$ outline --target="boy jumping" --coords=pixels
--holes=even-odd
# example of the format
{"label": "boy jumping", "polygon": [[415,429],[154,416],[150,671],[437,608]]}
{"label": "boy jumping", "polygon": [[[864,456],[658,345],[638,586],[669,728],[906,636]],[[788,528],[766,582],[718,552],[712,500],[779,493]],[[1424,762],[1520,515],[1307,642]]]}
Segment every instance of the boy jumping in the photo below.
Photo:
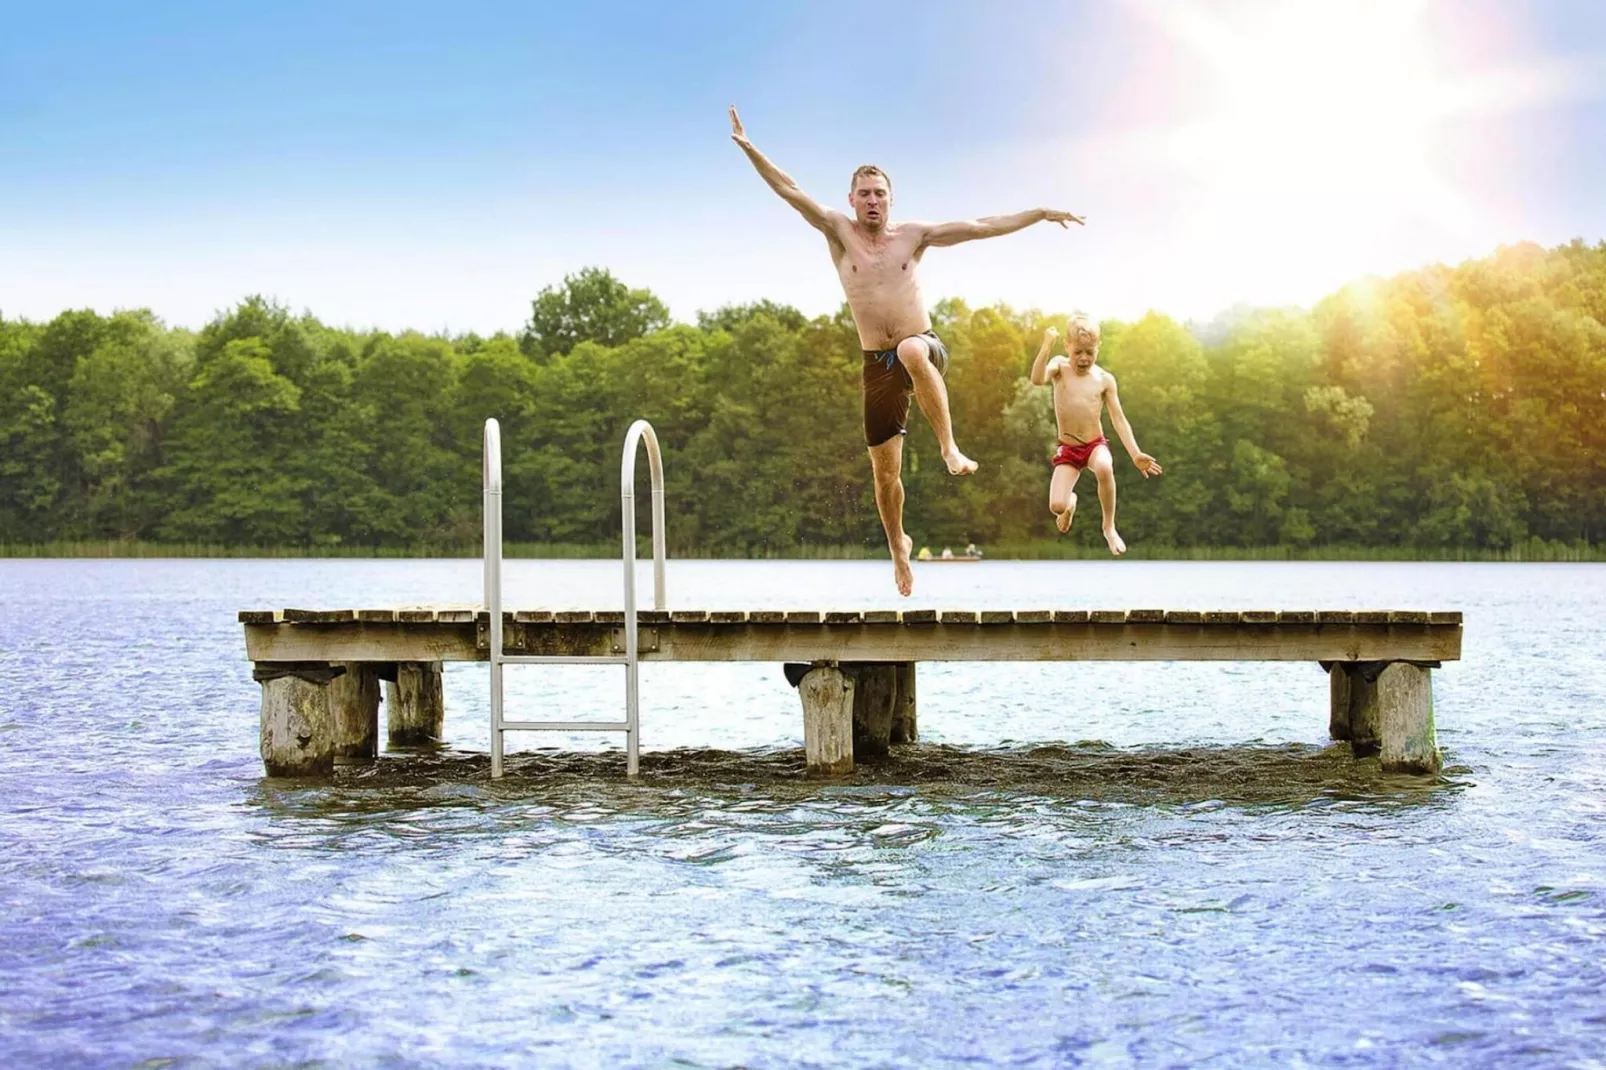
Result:
{"label": "boy jumping", "polygon": [[1099,328],[1079,313],[1068,322],[1067,355],[1048,358],[1059,331],[1049,326],[1030,372],[1031,383],[1040,386],[1053,381],[1058,442],[1050,488],[1050,509],[1062,534],[1070,530],[1078,502],[1073,490],[1083,468],[1091,467],[1096,478],[1103,517],[1103,533],[1112,554],[1120,557],[1127,549],[1115,526],[1116,492],[1111,452],[1103,432],[1102,409],[1108,405],[1113,426],[1138,470],[1146,477],[1163,474],[1155,458],[1142,452],[1120,405],[1115,377],[1096,365],[1100,340]]}

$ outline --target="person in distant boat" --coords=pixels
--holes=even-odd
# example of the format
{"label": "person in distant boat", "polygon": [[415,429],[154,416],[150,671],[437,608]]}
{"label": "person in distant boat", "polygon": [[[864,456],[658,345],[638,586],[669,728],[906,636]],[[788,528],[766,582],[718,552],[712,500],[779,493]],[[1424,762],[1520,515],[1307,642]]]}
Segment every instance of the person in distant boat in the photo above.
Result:
{"label": "person in distant boat", "polygon": [[964,555],[968,557],[979,558],[982,556],[980,549],[974,542],[969,542],[964,549]]}
{"label": "person in distant boat", "polygon": [[933,556],[929,546],[923,546],[920,550],[917,556],[917,560],[926,561],[931,560]]}
{"label": "person in distant boat", "polygon": [[1030,380],[1034,385],[1052,384],[1059,445],[1053,457],[1049,506],[1061,534],[1070,531],[1077,506],[1076,484],[1082,470],[1091,467],[1096,479],[1103,518],[1103,533],[1111,553],[1118,557],[1126,552],[1126,545],[1116,529],[1116,489],[1111,452],[1103,432],[1102,413],[1107,406],[1116,433],[1143,477],[1160,476],[1163,470],[1154,457],[1142,452],[1120,404],[1115,377],[1096,365],[1101,338],[1098,326],[1080,313],[1070,319],[1065,346],[1066,355],[1048,358],[1059,332],[1049,326],[1031,369]]}
{"label": "person in distant boat", "polygon": [[1009,215],[946,223],[890,222],[891,180],[878,166],[864,165],[853,171],[848,197],[853,216],[820,205],[751,144],[733,105],[730,109],[731,135],[769,187],[824,236],[857,328],[863,353],[864,430],[873,474],[875,499],[892,558],[897,589],[905,597],[912,592],[913,572],[910,563],[913,542],[903,528],[902,440],[913,395],[931,425],[949,473],[970,475],[978,465],[958,449],[952,430],[944,375],[948,360],[947,348],[934,332],[918,283],[918,270],[926,249],[1008,234],[1040,222],[1083,224],[1084,219],[1063,210],[1036,208]]}
{"label": "person in distant boat", "polygon": [[954,558],[954,554],[951,548],[945,546],[940,555],[942,560],[950,560]]}

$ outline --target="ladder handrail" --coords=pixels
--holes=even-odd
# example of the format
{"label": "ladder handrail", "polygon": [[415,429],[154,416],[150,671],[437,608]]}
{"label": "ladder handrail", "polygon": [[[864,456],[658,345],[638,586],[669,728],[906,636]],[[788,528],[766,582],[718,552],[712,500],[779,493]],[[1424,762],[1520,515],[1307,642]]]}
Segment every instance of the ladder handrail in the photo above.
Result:
{"label": "ladder handrail", "polygon": [[483,511],[484,594],[488,613],[488,650],[491,678],[491,775],[493,779],[501,778],[503,761],[503,695],[502,680],[503,632],[501,624],[502,502],[501,456],[499,422],[490,417],[484,424]]}
{"label": "ladder handrail", "polygon": [[666,608],[665,578],[664,497],[661,453],[655,432],[648,421],[638,418],[627,431],[621,463],[621,524],[623,547],[627,725],[627,772],[631,777],[637,775],[639,747],[639,675],[638,620],[636,598],[636,553],[635,466],[640,444],[646,443],[651,479],[653,560],[654,568],[654,608],[661,611]]}
{"label": "ladder handrail", "polygon": [[[627,774],[633,778],[639,771],[639,636],[635,570],[636,558],[635,464],[641,443],[646,443],[651,478],[654,581],[654,607],[661,612],[666,609],[663,465],[657,437],[649,421],[637,419],[627,431],[621,463],[621,531],[623,540],[625,657],[607,656],[562,658],[505,657],[502,618],[502,477],[499,421],[490,417],[484,425],[483,486],[483,581],[488,620],[488,652],[491,676],[491,775],[494,780],[503,774],[503,731],[529,729],[575,729],[571,722],[506,722],[503,717],[502,677],[504,664],[543,661],[623,663],[626,671]],[[598,723],[599,730],[617,730],[612,723]]]}

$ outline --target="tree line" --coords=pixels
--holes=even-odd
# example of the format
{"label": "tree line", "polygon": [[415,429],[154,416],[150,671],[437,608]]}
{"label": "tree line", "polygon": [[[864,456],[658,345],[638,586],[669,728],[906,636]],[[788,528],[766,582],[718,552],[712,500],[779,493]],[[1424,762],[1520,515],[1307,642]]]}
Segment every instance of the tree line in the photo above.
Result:
{"label": "tree line", "polygon": [[[682,554],[749,555],[876,545],[880,539],[860,425],[860,350],[847,310],[814,318],[769,301],[699,313],[695,324],[673,323],[661,301],[593,267],[539,293],[520,332],[449,336],[342,329],[253,296],[196,331],[168,327],[148,311],[66,311],[44,324],[0,318],[0,543],[110,539],[248,547],[467,547],[479,540],[481,424],[490,415],[501,420],[508,541],[604,545],[617,539],[619,449],[632,419],[651,419],[665,448],[669,543]],[[1167,467],[1164,478],[1142,481],[1116,446],[1122,528],[1132,543],[1179,547],[1423,547],[1500,551],[1535,539],[1597,545],[1606,527],[1606,243],[1546,248],[1521,243],[1479,260],[1353,283],[1307,309],[1238,310],[1207,325],[1185,325],[1159,314],[1104,324],[1100,362],[1119,377],[1124,405],[1143,447]],[[1050,394],[1025,378],[1044,329],[1065,315],[948,300],[933,308],[935,328],[952,350],[948,379],[960,445],[983,466],[974,478],[949,478],[923,419],[914,417],[906,454],[907,524],[920,542],[995,545],[1054,537],[1046,502],[1054,429]],[[1069,538],[1095,541],[1097,524],[1087,522]]]}

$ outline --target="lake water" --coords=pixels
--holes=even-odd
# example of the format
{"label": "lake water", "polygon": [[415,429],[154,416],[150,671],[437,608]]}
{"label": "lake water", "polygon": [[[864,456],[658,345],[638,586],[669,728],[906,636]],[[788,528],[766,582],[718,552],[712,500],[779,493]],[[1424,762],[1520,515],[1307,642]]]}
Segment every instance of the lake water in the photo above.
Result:
{"label": "lake water", "polygon": [[[921,665],[918,744],[836,783],[802,779],[800,704],[775,665],[644,665],[642,778],[626,781],[619,736],[510,736],[509,777],[488,782],[486,668],[446,666],[447,746],[437,753],[389,754],[326,782],[264,780],[257,751],[258,697],[234,614],[239,609],[479,601],[478,561],[38,561],[0,560],[0,1034],[7,1066],[1070,1065],[1606,1066],[1606,565],[1066,562],[918,566],[915,606],[945,608],[1427,608],[1465,611],[1464,659],[1433,674],[1443,777],[1390,777],[1327,741],[1327,681],[1314,664]],[[671,562],[671,607],[875,608],[894,604],[885,563]],[[508,715],[616,718],[624,697],[617,667],[509,668]],[[508,564],[509,606],[620,606],[617,563],[516,561]]]}

